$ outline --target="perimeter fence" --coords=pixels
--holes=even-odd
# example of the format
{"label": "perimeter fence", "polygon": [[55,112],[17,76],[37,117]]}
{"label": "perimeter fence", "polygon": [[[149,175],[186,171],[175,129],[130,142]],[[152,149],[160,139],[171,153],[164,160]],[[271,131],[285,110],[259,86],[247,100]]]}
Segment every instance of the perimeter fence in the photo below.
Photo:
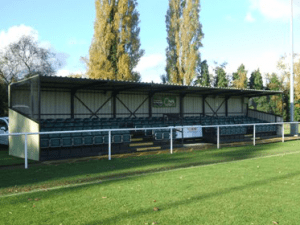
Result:
{"label": "perimeter fence", "polygon": [[[244,124],[236,124],[214,125],[206,125],[176,126],[163,127],[141,128],[137,128],[115,129],[97,129],[93,130],[61,131],[54,131],[26,133],[16,133],[0,134],[0,136],[20,136],[24,135],[25,137],[24,149],[25,169],[29,168],[28,167],[28,145],[27,147],[28,139],[28,135],[35,135],[58,134],[64,134],[69,133],[67,134],[77,133],[108,132],[108,160],[111,160],[112,151],[112,141],[111,143],[112,132],[119,131],[130,131],[163,130],[169,130],[170,134],[170,154],[173,154],[173,131],[179,129],[183,130],[185,128],[216,128],[217,148],[220,149],[220,129],[224,127],[253,127],[253,137],[252,135],[253,142],[253,146],[255,146],[256,142],[257,128],[261,126],[276,125],[282,128],[276,132],[281,136],[283,142],[285,141],[285,137],[286,129],[289,129],[284,125],[298,126],[300,122],[278,122],[276,123],[266,123]],[[299,130],[297,130],[296,135],[299,135]]]}

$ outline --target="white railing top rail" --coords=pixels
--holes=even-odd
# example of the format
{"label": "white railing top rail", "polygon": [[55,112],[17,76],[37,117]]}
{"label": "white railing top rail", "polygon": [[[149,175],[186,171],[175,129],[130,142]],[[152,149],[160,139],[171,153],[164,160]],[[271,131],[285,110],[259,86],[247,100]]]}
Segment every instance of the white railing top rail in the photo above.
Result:
{"label": "white railing top rail", "polygon": [[196,127],[207,128],[228,127],[249,126],[255,126],[272,125],[293,124],[299,124],[300,122],[276,122],[274,123],[261,123],[241,124],[232,124],[212,125],[192,125],[178,126],[158,127],[137,128],[123,128],[115,129],[117,128],[109,129],[100,129],[84,130],[54,131],[33,132],[10,133],[6,134],[0,134],[0,136],[9,136],[30,135],[36,135],[40,134],[41,135],[46,134],[50,134],[79,133],[86,133],[97,132],[102,131],[100,132],[127,131],[147,130],[151,130],[172,129],[189,128]]}

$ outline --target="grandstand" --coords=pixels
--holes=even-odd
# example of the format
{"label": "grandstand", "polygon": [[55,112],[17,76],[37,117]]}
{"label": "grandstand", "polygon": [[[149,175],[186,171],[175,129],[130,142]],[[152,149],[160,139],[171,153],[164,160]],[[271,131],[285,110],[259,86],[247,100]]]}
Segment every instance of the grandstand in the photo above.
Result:
{"label": "grandstand", "polygon": [[[108,134],[107,129],[122,129],[122,131],[111,131],[111,142],[113,146],[113,153],[131,152],[143,149],[155,149],[163,147],[165,142],[170,140],[170,130],[163,128],[173,126],[194,126],[282,122],[282,117],[264,113],[248,109],[249,99],[253,97],[282,94],[282,92],[274,91],[242,89],[171,85],[161,84],[75,78],[55,77],[37,75],[10,85],[9,110],[9,117],[10,121],[9,128],[11,133],[30,132],[97,130],[92,132],[33,135],[28,135],[28,158],[35,160],[45,160],[74,157],[107,154]],[[172,137],[176,142],[181,143],[188,139],[192,143],[203,142],[216,142],[216,128],[203,128],[199,127],[191,130],[179,129],[173,129]],[[221,142],[242,140],[248,134],[252,133],[252,127],[236,126],[238,127],[220,127]],[[24,137],[12,136],[9,139],[9,149],[10,155],[24,157]],[[256,131],[258,135],[272,135],[277,133],[277,127],[273,125],[258,126]],[[131,130],[127,128],[159,128],[163,129],[151,129],[140,131]],[[151,145],[146,148],[146,144]]]}

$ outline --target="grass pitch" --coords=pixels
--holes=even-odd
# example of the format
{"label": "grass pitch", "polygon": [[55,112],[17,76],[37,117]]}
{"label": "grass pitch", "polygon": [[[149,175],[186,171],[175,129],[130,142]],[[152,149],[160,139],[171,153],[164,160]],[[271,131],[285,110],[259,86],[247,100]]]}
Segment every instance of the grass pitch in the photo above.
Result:
{"label": "grass pitch", "polygon": [[[48,183],[40,176],[36,176],[36,182],[22,180],[23,186],[30,185],[38,185],[45,186],[58,180],[65,174],[65,179],[82,179],[92,171],[87,169],[88,162],[98,175],[113,175],[114,173],[123,174],[123,178],[119,176],[106,181],[96,180],[98,183],[66,188],[0,197],[0,224],[163,224],[237,224],[298,224],[300,207],[300,169],[299,165],[300,157],[300,141],[273,144],[251,147],[257,151],[252,152],[250,146],[238,148],[228,148],[188,153],[179,153],[172,155],[162,155],[140,158],[115,159],[111,162],[103,161],[94,161],[67,165],[77,171],[72,174],[62,165],[55,166],[33,167],[28,170],[15,170],[24,171],[20,176],[27,174],[36,175],[40,172],[43,176],[48,176]],[[153,173],[154,169],[141,176],[125,177],[130,171],[134,172],[156,168],[175,168],[179,169]],[[109,167],[102,171],[92,163],[102,164],[106,167],[122,160],[124,164],[117,168]],[[184,162],[194,163],[194,167],[185,168]],[[54,176],[58,169],[62,170],[60,175]],[[225,161],[226,163],[213,164],[211,163]],[[1,183],[2,188],[10,185]],[[248,160],[231,161],[245,158]],[[7,169],[6,173],[12,172]]]}

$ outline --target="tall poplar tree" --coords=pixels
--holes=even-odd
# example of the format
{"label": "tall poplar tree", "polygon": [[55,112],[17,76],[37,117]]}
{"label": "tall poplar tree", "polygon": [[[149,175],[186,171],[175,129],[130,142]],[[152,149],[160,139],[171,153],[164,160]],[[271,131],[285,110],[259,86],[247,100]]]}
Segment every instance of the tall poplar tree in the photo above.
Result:
{"label": "tall poplar tree", "polygon": [[139,36],[140,28],[138,27],[139,21],[139,14],[136,9],[137,5],[137,0],[96,0],[95,4],[96,8],[96,18],[94,26],[94,36],[89,51],[88,76],[91,78],[114,79],[119,80],[138,80],[140,75],[133,71],[145,51],[140,49],[140,43]]}
{"label": "tall poplar tree", "polygon": [[199,48],[202,47],[201,41],[203,37],[202,26],[199,21],[200,5],[200,0],[169,0],[169,8],[166,17],[166,24],[168,36],[167,37],[168,46],[166,50],[167,65],[166,68],[167,76],[170,83],[190,85],[193,79],[196,75],[196,69],[201,64]]}

